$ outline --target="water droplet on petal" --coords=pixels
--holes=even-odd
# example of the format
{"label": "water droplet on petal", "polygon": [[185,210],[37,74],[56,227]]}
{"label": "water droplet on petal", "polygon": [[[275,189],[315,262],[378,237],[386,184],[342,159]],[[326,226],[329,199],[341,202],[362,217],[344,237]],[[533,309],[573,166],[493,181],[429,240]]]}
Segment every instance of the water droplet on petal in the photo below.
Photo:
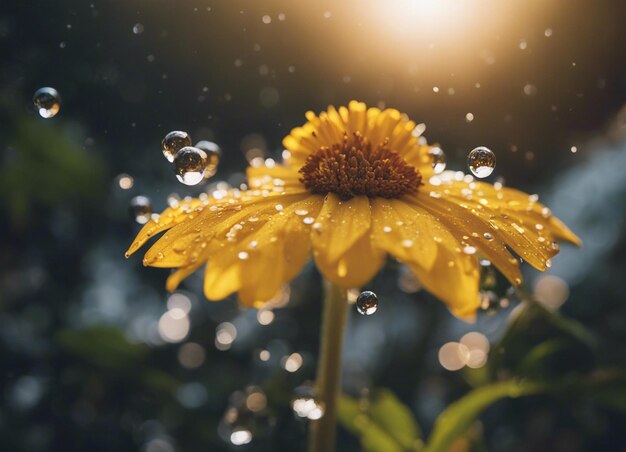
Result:
{"label": "water droplet on petal", "polygon": [[172,131],[167,134],[162,141],[162,152],[165,157],[169,162],[173,162],[177,152],[184,147],[191,146],[191,138],[187,132],[181,131]]}
{"label": "water droplet on petal", "polygon": [[468,154],[468,165],[472,173],[479,178],[484,178],[491,175],[496,165],[496,156],[491,150],[482,146],[474,149]]}
{"label": "water droplet on petal", "polygon": [[44,87],[39,89],[34,93],[33,100],[34,105],[41,117],[46,119],[54,117],[59,112],[61,99],[57,90],[51,87]]}
{"label": "water droplet on petal", "polygon": [[431,159],[432,168],[435,174],[440,174],[445,170],[446,166],[446,157],[444,151],[439,147],[432,147],[429,151],[429,155]]}
{"label": "water droplet on petal", "polygon": [[191,146],[187,146],[180,149],[176,154],[174,160],[175,171],[177,179],[182,183],[186,185],[196,185],[204,179],[205,173],[208,163],[208,159],[207,154],[202,150]]}
{"label": "water droplet on petal", "polygon": [[242,251],[238,253],[238,258],[241,260],[247,260],[249,258],[249,254],[245,251]]}
{"label": "water droplet on petal", "polygon": [[468,245],[463,248],[463,252],[466,254],[471,255],[475,254],[477,250],[476,249],[475,247]]}
{"label": "water droplet on petal", "polygon": [[484,238],[489,241],[493,240],[493,235],[487,232],[486,231],[483,235]]}
{"label": "water droplet on petal", "polygon": [[377,311],[378,307],[378,299],[377,295],[373,292],[369,291],[363,291],[358,295],[356,302],[357,311],[362,315],[372,315]]}
{"label": "water droplet on petal", "polygon": [[149,198],[144,196],[137,196],[132,198],[130,202],[130,206],[131,214],[135,221],[140,224],[146,224],[150,220],[152,212],[152,207],[151,202]]}

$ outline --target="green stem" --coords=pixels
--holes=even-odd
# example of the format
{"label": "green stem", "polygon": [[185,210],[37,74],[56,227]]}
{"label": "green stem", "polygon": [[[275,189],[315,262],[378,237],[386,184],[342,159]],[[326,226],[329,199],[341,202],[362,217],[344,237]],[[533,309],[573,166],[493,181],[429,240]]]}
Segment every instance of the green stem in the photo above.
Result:
{"label": "green stem", "polygon": [[337,415],[337,404],[340,387],[342,346],[348,308],[346,291],[329,282],[325,282],[325,295],[324,308],[321,332],[320,349],[316,383],[316,390],[318,401],[324,404],[325,410],[321,419],[311,422],[309,432],[309,452],[334,452],[335,446]]}

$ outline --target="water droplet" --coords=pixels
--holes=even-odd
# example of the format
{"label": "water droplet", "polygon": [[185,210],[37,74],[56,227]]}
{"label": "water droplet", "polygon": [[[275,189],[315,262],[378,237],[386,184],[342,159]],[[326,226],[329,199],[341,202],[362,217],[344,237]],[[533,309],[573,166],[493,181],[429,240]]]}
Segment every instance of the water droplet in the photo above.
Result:
{"label": "water droplet", "polygon": [[201,182],[204,178],[208,162],[207,154],[202,150],[191,146],[187,146],[180,149],[176,154],[174,160],[175,171],[177,179],[182,183],[186,185],[196,185]]}
{"label": "water droplet", "polygon": [[434,174],[440,174],[445,170],[446,166],[446,157],[444,151],[439,147],[432,147],[429,151],[429,155],[431,159],[432,166]]}
{"label": "water droplet", "polygon": [[489,241],[493,240],[493,235],[487,232],[486,231],[483,235],[484,238]]}
{"label": "water droplet", "polygon": [[33,102],[40,116],[46,119],[54,117],[59,112],[61,99],[57,90],[51,87],[42,87],[35,92],[33,98]]}
{"label": "water droplet", "polygon": [[304,384],[304,385],[297,387],[294,392],[294,396],[291,402],[291,406],[294,412],[298,417],[313,420],[317,420],[324,416],[325,407],[323,403],[317,399],[317,396],[313,387],[309,384]]}
{"label": "water droplet", "polygon": [[469,153],[467,162],[472,173],[479,178],[484,178],[491,175],[496,165],[496,156],[491,150],[482,146],[474,149]]}
{"label": "water droplet", "polygon": [[377,295],[373,292],[369,291],[363,291],[358,295],[356,302],[357,311],[363,315],[372,315],[377,311],[378,307],[378,299]]}
{"label": "water droplet", "polygon": [[302,220],[304,224],[309,225],[313,224],[315,222],[315,218],[311,217],[306,217]]}
{"label": "water droplet", "polygon": [[249,258],[249,254],[246,252],[244,251],[242,251],[238,253],[238,258],[241,260],[247,260]]}
{"label": "water droplet", "polygon": [[191,146],[191,138],[187,132],[181,131],[172,131],[167,134],[162,141],[162,152],[165,157],[169,162],[173,162],[177,152],[184,147]]}
{"label": "water droplet", "polygon": [[474,120],[474,116],[473,113],[469,112],[465,115],[466,122],[472,122]]}
{"label": "water droplet", "polygon": [[218,166],[222,155],[222,151],[220,147],[215,143],[207,140],[203,140],[196,143],[195,147],[202,150],[206,153],[208,158],[208,162],[205,174],[205,178],[209,178],[213,176],[217,171]]}
{"label": "water droplet", "polygon": [[144,196],[137,196],[132,198],[130,202],[130,206],[131,214],[136,222],[140,224],[146,224],[150,220],[152,212],[152,207],[150,199]]}
{"label": "water droplet", "polygon": [[143,24],[139,23],[136,23],[133,27],[133,33],[136,35],[142,34],[144,32],[144,28]]}
{"label": "water droplet", "polygon": [[466,254],[471,255],[475,254],[477,250],[476,249],[475,247],[468,245],[463,248],[463,252]]}

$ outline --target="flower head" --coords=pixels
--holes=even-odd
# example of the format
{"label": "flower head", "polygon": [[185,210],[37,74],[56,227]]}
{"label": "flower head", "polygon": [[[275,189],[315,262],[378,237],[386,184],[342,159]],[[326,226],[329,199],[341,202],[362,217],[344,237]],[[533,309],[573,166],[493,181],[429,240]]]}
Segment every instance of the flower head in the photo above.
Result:
{"label": "flower head", "polygon": [[490,260],[514,286],[523,283],[517,255],[537,269],[544,270],[558,251],[557,239],[579,244],[579,239],[533,196],[510,188],[478,182],[460,172],[433,173],[430,149],[414,132],[416,124],[395,109],[366,108],[365,104],[354,101],[347,107],[329,109],[317,115],[308,111],[306,124],[292,130],[283,142],[287,152],[284,164],[248,168],[248,189],[219,190],[166,209],[159,218],[145,225],[127,252],[129,256],[156,234],[167,231],[145,254],[144,265],[177,268],[167,280],[167,290],[174,290],[182,280],[206,263],[204,291],[208,299],[219,300],[237,291],[243,304],[257,307],[274,296],[284,284],[296,276],[311,256],[324,277],[344,288],[360,287],[373,278],[389,254],[407,265],[429,291],[446,303],[454,314],[464,317],[472,316],[479,305],[479,255]]}

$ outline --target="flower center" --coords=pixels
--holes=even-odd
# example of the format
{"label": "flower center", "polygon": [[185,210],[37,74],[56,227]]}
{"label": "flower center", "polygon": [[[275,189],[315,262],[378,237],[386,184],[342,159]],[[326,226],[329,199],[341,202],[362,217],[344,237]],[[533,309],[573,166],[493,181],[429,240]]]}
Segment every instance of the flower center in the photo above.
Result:
{"label": "flower center", "polygon": [[350,136],[344,132],[343,142],[335,144],[330,147],[324,146],[308,156],[307,160],[299,171],[302,175],[300,180],[312,193],[323,194],[331,192],[336,193],[341,199],[348,199],[360,195],[366,195],[372,197],[397,198],[409,193],[414,193],[421,183],[421,175],[414,167],[409,165],[401,158],[399,154],[388,147],[388,138],[374,149],[367,138],[357,132]]}

